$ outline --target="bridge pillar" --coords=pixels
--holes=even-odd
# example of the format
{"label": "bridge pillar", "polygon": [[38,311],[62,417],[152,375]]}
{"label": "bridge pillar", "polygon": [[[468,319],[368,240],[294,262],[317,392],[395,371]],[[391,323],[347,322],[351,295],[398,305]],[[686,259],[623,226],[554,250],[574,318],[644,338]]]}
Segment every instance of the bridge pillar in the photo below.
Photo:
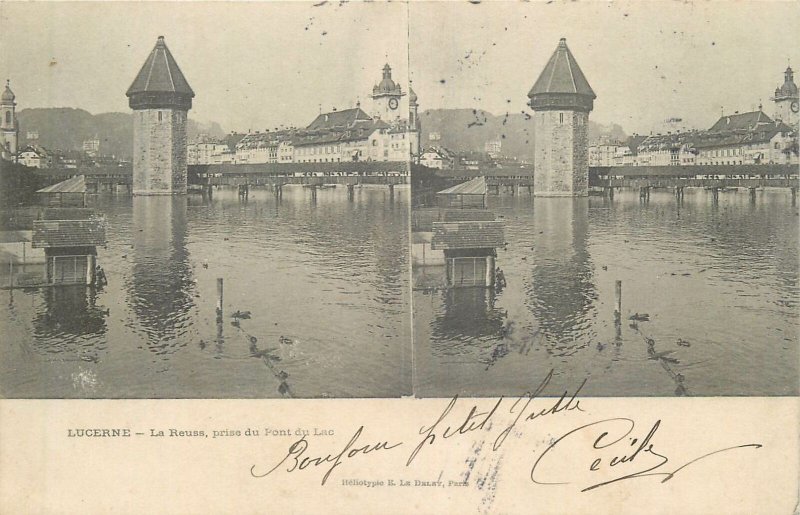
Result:
{"label": "bridge pillar", "polygon": [[347,196],[349,201],[353,201],[354,199],[354,185],[352,184],[348,184],[347,187]]}
{"label": "bridge pillar", "polygon": [[714,187],[711,189],[712,193],[712,200],[714,204],[717,204],[719,199],[719,189],[718,187]]}

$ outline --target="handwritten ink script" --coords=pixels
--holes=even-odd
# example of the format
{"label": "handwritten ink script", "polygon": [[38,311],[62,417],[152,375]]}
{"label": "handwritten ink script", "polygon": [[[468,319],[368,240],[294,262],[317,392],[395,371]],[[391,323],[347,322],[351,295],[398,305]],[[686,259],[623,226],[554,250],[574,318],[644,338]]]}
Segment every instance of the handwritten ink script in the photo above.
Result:
{"label": "handwritten ink script", "polygon": [[277,473],[296,473],[309,470],[324,471],[320,484],[325,485],[335,472],[346,463],[367,459],[378,454],[403,456],[405,468],[411,468],[430,447],[444,447],[473,435],[482,434],[484,440],[491,442],[490,452],[499,452],[511,434],[523,439],[528,433],[539,433],[531,439],[541,438],[551,433],[541,419],[560,417],[581,418],[581,424],[533,449],[534,458],[529,471],[531,484],[536,486],[576,484],[582,493],[624,481],[642,478],[660,478],[662,484],[676,477],[681,471],[698,462],[710,460],[723,453],[762,448],[760,443],[744,443],[709,450],[679,463],[670,460],[666,446],[658,443],[662,420],[657,420],[651,424],[639,425],[634,419],[625,417],[607,418],[584,423],[589,415],[579,395],[587,380],[582,381],[572,393],[565,391],[557,398],[542,395],[553,378],[552,370],[533,391],[513,399],[502,397],[494,401],[489,409],[481,409],[478,404],[467,403],[454,396],[432,423],[423,424],[411,438],[401,441],[370,435],[365,425],[360,426],[344,446],[330,451],[317,449],[318,440],[305,434],[290,445],[282,457],[270,465],[253,464],[249,470],[253,478],[264,478]]}

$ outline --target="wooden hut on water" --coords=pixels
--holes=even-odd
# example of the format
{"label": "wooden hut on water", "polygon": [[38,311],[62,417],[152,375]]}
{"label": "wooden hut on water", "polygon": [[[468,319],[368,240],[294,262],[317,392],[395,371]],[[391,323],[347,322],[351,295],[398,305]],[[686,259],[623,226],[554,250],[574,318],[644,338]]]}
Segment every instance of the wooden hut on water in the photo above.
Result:
{"label": "wooden hut on water", "polygon": [[438,192],[436,195],[438,207],[443,208],[472,209],[481,209],[486,207],[486,201],[487,187],[485,177],[481,176]]}
{"label": "wooden hut on water", "polygon": [[492,287],[495,283],[495,265],[496,249],[505,245],[503,221],[480,220],[476,221],[432,222],[433,234],[431,244],[432,250],[440,250],[444,252],[447,286],[456,287],[478,286],[483,287]]}
{"label": "wooden hut on water", "polygon": [[86,199],[87,187],[84,175],[79,175],[41,189],[36,192],[36,197],[40,205],[54,207],[86,207]]}
{"label": "wooden hut on water", "polygon": [[95,214],[93,210],[85,209],[47,209],[44,213],[43,219],[34,221],[33,227],[32,248],[44,248],[46,271],[45,275],[46,285],[93,284],[95,280],[95,273],[97,246],[106,246],[105,220]]}

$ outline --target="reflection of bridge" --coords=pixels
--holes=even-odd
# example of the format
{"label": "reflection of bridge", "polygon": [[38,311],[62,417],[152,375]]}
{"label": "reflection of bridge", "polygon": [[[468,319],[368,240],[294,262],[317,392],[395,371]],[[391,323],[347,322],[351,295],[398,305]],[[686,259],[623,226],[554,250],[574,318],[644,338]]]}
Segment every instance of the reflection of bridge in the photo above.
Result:
{"label": "reflection of bridge", "polygon": [[[726,188],[744,188],[777,187],[791,188],[794,197],[799,186],[797,165],[781,164],[770,164],[766,165],[718,165],[589,167],[589,186],[595,189],[601,189],[612,195],[615,188],[637,188],[647,194],[650,188],[675,188],[677,194],[681,195],[683,187],[698,187],[710,189],[714,192]],[[504,191],[513,194],[533,192],[533,179],[534,169],[530,166],[515,168],[497,168],[474,170],[437,170],[436,175],[454,183],[463,182],[478,176],[485,176],[489,193],[499,194]]]}
{"label": "reflection of bridge", "polygon": [[[345,162],[343,163],[280,163],[258,164],[188,165],[188,184],[198,186],[233,186],[303,184],[313,185],[330,184],[376,184],[391,185],[408,183],[408,162]],[[112,192],[130,193],[132,182],[132,166],[117,166],[39,169],[35,172],[45,186],[57,183],[78,175],[85,175],[88,193]]]}

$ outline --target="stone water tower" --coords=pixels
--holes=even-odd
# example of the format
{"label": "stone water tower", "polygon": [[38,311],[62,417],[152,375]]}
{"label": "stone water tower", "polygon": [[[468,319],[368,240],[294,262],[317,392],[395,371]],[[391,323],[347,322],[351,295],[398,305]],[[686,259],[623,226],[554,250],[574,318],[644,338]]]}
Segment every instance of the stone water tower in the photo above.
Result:
{"label": "stone water tower", "polygon": [[534,196],[588,196],[588,118],[596,96],[566,44],[566,39],[562,38],[551,58],[528,94],[530,107],[534,110]]}
{"label": "stone water tower", "polygon": [[159,36],[156,44],[126,94],[133,112],[134,126],[133,171],[133,195],[185,194],[187,187],[187,120],[194,93],[166,45],[163,36]]}

